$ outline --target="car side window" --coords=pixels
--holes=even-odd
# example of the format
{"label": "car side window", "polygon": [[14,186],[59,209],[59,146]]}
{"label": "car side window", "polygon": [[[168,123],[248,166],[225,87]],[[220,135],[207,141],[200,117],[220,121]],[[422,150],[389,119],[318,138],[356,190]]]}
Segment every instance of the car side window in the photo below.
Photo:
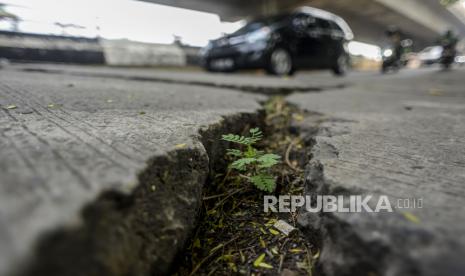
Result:
{"label": "car side window", "polygon": [[294,27],[295,28],[305,30],[303,29],[307,29],[313,25],[314,25],[315,21],[316,20],[312,17],[306,14],[298,14],[293,18],[292,23]]}
{"label": "car side window", "polygon": [[317,27],[316,23],[316,19],[313,17],[308,16],[310,17],[306,20],[308,21],[307,24],[307,29],[311,30],[316,28]]}
{"label": "car side window", "polygon": [[329,22],[328,21],[323,19],[317,18],[316,21],[316,25],[324,31],[329,31],[331,30],[331,26]]}
{"label": "car side window", "polygon": [[331,28],[333,31],[333,35],[337,36],[338,37],[342,37],[344,36],[344,32],[343,31],[339,25],[332,21],[330,21]]}
{"label": "car side window", "polygon": [[330,21],[331,28],[336,31],[343,32],[343,31],[340,27],[339,25],[332,21]]}

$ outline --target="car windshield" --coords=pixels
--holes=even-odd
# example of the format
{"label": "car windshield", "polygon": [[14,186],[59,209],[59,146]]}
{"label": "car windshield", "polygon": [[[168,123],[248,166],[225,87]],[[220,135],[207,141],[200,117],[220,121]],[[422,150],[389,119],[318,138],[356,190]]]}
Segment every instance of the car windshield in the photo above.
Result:
{"label": "car windshield", "polygon": [[281,14],[283,15],[278,15],[270,17],[256,19],[248,23],[243,27],[232,34],[234,35],[241,35],[255,31],[265,26],[268,26],[275,23],[285,20],[290,15],[286,14]]}

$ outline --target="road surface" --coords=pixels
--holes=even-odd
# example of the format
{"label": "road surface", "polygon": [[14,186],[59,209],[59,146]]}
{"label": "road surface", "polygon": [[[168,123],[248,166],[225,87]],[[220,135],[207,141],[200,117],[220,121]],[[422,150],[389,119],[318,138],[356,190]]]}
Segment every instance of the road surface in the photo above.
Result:
{"label": "road surface", "polygon": [[[202,187],[206,180],[210,164],[221,146],[217,141],[220,134],[259,124],[261,104],[269,95],[282,94],[292,103],[315,114],[322,120],[313,150],[314,159],[308,166],[309,194],[321,191],[354,193],[423,198],[424,208],[382,217],[367,217],[348,214],[330,216],[302,214],[300,221],[302,228],[324,236],[322,263],[328,275],[348,275],[360,268],[371,269],[380,275],[403,275],[412,271],[420,275],[434,275],[439,270],[456,276],[465,271],[458,258],[463,251],[464,216],[460,211],[464,197],[465,169],[465,93],[463,88],[465,73],[462,69],[440,74],[436,69],[407,70],[397,74],[383,76],[377,73],[354,73],[345,78],[336,78],[327,72],[303,72],[292,78],[277,78],[261,75],[239,74],[232,75],[185,71],[74,66],[42,64],[23,64],[8,67],[0,72],[0,171],[0,273],[17,272],[29,274],[68,275],[77,267],[88,274],[114,274],[118,271],[143,275],[156,266],[159,272],[167,272],[172,260],[193,227]],[[301,122],[302,131],[314,127],[314,119],[308,118]],[[371,256],[380,264],[375,268]],[[348,227],[344,232],[340,225]]]}
{"label": "road surface", "polygon": [[[463,275],[465,267],[462,258],[465,254],[465,214],[461,211],[465,196],[465,70],[438,73],[438,69],[424,69],[383,76],[376,75],[353,78],[353,85],[344,89],[330,90],[315,94],[296,93],[288,97],[288,101],[308,110],[322,114],[324,118],[319,130],[313,150],[313,159],[307,168],[308,192],[312,194],[319,193],[328,193],[345,195],[388,196],[393,207],[397,207],[394,213],[347,213],[321,214],[317,217],[310,213],[302,215],[302,224],[313,230],[326,231],[321,261],[326,269],[326,275],[357,275],[360,267],[368,268],[376,275]],[[422,203],[422,208],[411,208],[417,202]]]}

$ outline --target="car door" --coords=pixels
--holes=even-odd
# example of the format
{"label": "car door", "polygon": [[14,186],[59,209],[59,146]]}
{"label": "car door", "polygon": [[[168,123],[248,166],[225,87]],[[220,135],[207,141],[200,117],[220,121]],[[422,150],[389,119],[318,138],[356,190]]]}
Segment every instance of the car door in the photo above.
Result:
{"label": "car door", "polygon": [[331,46],[329,54],[330,55],[330,59],[332,59],[333,63],[335,63],[337,58],[342,54],[345,52],[344,45],[345,41],[345,37],[344,32],[339,26],[339,25],[332,21],[329,21],[329,22],[331,26]]}
{"label": "car door", "polygon": [[296,50],[295,59],[295,63],[297,67],[306,68],[313,67],[319,64],[320,52],[322,46],[320,36],[320,31],[316,24],[315,18],[307,14],[297,14],[292,21],[295,37],[295,46]]}
{"label": "car door", "polygon": [[319,37],[319,44],[320,48],[318,50],[318,57],[317,61],[318,63],[318,67],[327,67],[333,65],[333,59],[335,50],[336,42],[334,39],[334,35],[331,23],[328,20],[320,18],[316,18],[315,23],[318,31]]}

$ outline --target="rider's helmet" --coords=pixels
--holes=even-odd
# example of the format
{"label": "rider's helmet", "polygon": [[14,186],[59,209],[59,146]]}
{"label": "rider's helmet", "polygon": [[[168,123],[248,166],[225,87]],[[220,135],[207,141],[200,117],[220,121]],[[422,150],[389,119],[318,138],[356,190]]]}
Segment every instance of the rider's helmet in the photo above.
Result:
{"label": "rider's helmet", "polygon": [[386,35],[390,37],[396,35],[400,35],[400,31],[398,27],[394,25],[390,25],[386,31]]}

